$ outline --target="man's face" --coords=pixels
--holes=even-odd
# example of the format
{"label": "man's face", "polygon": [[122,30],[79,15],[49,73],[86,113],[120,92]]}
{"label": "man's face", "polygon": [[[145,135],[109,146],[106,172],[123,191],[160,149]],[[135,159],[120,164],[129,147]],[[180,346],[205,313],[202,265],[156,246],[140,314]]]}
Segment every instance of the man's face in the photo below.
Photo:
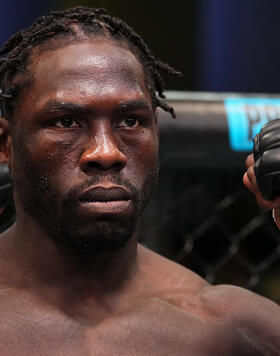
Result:
{"label": "man's face", "polygon": [[65,47],[33,54],[29,70],[32,75],[32,84],[21,93],[20,99],[14,113],[14,123],[12,129],[11,173],[14,181],[15,197],[18,215],[28,214],[47,232],[50,237],[72,246],[92,246],[98,249],[114,248],[123,245],[131,235],[136,225],[137,218],[155,185],[158,165],[158,134],[155,115],[150,96],[145,84],[143,70],[139,62],[131,52],[115,44],[107,39],[99,38],[87,42],[73,43]]}

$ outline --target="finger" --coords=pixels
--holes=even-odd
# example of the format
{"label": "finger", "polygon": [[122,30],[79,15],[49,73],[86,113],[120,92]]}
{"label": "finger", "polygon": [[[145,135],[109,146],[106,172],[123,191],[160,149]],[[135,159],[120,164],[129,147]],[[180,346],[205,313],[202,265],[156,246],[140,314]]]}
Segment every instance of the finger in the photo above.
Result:
{"label": "finger", "polygon": [[[247,177],[250,184],[248,187],[245,183],[244,183],[251,191],[255,193],[257,190],[258,192],[258,186],[255,173],[254,166],[249,166],[246,173],[247,173]],[[250,185],[250,189],[249,187]]]}
{"label": "finger", "polygon": [[273,208],[280,207],[280,198],[278,198],[273,201],[269,201],[264,198],[258,188],[258,187],[254,170],[254,166],[250,166],[247,171],[244,175],[243,178],[243,182],[247,189],[252,192],[255,196],[260,209],[265,211],[269,210]]}
{"label": "finger", "polygon": [[254,156],[255,155],[251,154],[249,155],[248,155],[245,161],[245,163],[247,170],[250,166],[254,166],[255,162],[254,160]]}
{"label": "finger", "polygon": [[248,176],[247,171],[243,176],[243,182],[247,189],[253,193],[255,193],[256,189],[253,186]]}

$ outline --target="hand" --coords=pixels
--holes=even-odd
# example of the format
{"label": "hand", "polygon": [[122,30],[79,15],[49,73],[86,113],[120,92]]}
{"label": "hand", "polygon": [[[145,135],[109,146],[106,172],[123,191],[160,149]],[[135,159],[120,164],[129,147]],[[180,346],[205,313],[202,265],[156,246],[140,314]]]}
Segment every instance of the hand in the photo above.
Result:
{"label": "hand", "polygon": [[251,154],[247,157],[246,161],[246,165],[247,171],[244,175],[243,178],[243,182],[248,189],[255,195],[257,202],[259,206],[262,210],[269,210],[274,209],[274,214],[275,222],[278,228],[280,229],[280,196],[275,199],[271,201],[264,198],[258,188],[258,186],[255,173],[254,166],[255,163],[253,154]]}

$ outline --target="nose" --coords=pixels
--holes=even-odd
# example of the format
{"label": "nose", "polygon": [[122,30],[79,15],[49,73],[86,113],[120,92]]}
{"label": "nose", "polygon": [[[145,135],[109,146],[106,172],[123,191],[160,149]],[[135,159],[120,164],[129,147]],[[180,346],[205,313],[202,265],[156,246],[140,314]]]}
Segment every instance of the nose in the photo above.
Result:
{"label": "nose", "polygon": [[119,150],[117,139],[114,134],[112,128],[107,125],[100,125],[97,129],[93,130],[94,132],[90,139],[89,143],[87,147],[84,151],[80,159],[80,166],[83,171],[87,172],[93,169],[106,170],[114,170],[118,171],[125,167],[127,160],[126,156]]}

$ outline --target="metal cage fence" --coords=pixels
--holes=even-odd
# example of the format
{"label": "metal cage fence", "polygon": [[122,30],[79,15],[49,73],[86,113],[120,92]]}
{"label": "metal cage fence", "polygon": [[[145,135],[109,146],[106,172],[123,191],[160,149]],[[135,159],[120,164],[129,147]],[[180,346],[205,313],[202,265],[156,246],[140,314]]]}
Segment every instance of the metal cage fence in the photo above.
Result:
{"label": "metal cage fence", "polygon": [[249,144],[255,131],[266,121],[278,115],[278,99],[260,95],[251,95],[247,96],[234,94],[217,94],[169,93],[170,103],[175,107],[178,117],[174,120],[162,112],[160,119],[160,152],[161,170],[158,187],[142,218],[141,242],[152,249],[195,271],[211,283],[218,284],[233,284],[245,287],[274,300],[280,303],[280,233],[274,223],[270,212],[261,213],[252,194],[243,187],[242,178],[245,169],[244,160],[249,152],[235,149],[230,141],[230,120],[225,101],[234,98],[239,106],[234,108],[235,114],[243,110],[243,120],[247,121],[246,133]]}

